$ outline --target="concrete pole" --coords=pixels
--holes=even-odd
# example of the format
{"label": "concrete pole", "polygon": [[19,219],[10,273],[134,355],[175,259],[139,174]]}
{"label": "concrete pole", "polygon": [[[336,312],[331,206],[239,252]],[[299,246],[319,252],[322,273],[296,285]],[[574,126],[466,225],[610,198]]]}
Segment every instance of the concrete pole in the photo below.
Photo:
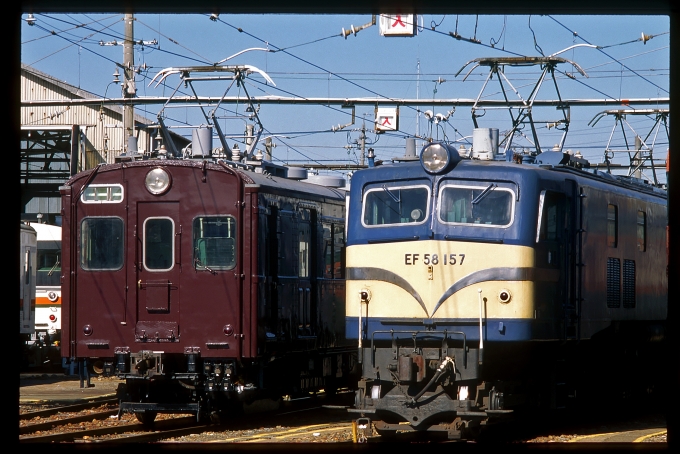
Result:
{"label": "concrete pole", "polygon": [[[133,98],[136,94],[136,89],[134,77],[135,73],[134,68],[134,33],[133,28],[134,19],[133,14],[125,14],[124,20],[125,22],[125,31],[124,54],[123,63],[124,69],[123,98]],[[130,137],[135,137],[134,126],[134,105],[131,103],[124,103],[123,123],[124,135],[124,152],[130,152],[137,153],[137,145],[133,145],[134,149],[130,149]]]}

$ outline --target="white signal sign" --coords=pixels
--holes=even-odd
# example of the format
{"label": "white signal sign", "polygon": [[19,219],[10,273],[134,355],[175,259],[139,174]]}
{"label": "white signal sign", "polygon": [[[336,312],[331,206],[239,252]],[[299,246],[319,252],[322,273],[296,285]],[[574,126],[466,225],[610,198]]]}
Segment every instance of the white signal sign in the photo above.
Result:
{"label": "white signal sign", "polygon": [[375,131],[394,131],[398,129],[398,108],[395,107],[391,108],[380,107],[376,109],[375,126]]}
{"label": "white signal sign", "polygon": [[380,15],[380,32],[381,36],[415,36],[417,28],[416,27],[416,15],[410,14],[395,14],[393,15]]}

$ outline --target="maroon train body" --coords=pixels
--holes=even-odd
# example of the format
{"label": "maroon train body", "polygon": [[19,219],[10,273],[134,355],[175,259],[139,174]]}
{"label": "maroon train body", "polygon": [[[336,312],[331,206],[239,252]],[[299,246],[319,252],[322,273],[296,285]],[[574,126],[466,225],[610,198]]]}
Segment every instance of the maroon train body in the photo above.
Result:
{"label": "maroon train body", "polygon": [[356,377],[350,378],[357,346],[344,341],[345,287],[343,270],[345,191],[257,172],[223,162],[165,159],[107,164],[74,176],[61,188],[63,212],[62,323],[62,356],[86,375],[89,367],[97,372],[126,379],[119,391],[121,411],[133,411],[141,421],[152,422],[158,412],[194,412],[201,417],[262,396],[274,397],[356,385]]}

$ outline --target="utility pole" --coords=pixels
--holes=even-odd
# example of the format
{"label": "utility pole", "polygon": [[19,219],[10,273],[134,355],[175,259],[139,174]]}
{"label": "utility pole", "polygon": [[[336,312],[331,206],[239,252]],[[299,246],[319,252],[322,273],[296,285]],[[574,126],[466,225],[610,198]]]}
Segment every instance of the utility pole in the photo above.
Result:
{"label": "utility pole", "polygon": [[[124,79],[122,96],[127,99],[135,97],[136,93],[136,89],[134,77],[135,73],[134,62],[134,28],[133,26],[134,18],[132,14],[125,14],[125,34],[123,62]],[[134,126],[134,104],[125,102],[124,107],[123,122],[124,136],[124,153],[137,153],[137,147]]]}
{"label": "utility pole", "polygon": [[[122,152],[126,154],[137,154],[138,150],[134,119],[134,108],[136,97],[136,92],[135,73],[139,72],[140,68],[135,68],[134,63],[134,44],[147,45],[157,45],[156,39],[149,41],[134,41],[134,23],[135,19],[133,14],[124,14],[124,37],[123,44],[117,41],[99,42],[100,46],[114,46],[123,45],[123,64],[116,63],[117,68],[121,68],[123,72],[124,79],[121,84],[123,103],[123,148]],[[142,64],[141,68],[146,69],[146,64]],[[117,79],[117,69],[115,75]]]}

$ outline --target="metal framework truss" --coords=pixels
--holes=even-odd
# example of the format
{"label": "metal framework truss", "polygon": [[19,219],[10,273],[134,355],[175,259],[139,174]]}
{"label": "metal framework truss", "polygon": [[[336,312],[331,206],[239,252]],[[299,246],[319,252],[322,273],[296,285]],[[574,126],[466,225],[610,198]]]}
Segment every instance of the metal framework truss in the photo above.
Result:
{"label": "metal framework truss", "polygon": [[[252,134],[247,132],[243,134],[228,137],[245,142],[246,147],[244,155],[248,156],[253,153],[262,133],[263,129],[258,113],[260,106],[256,107],[246,89],[245,78],[253,73],[258,73],[270,84],[275,85],[272,79],[264,72],[253,66],[248,65],[232,66],[220,66],[211,65],[207,66],[173,67],[164,69],[157,74],[151,82],[162,83],[169,75],[180,74],[180,82],[157,115],[159,126],[159,130],[168,148],[168,153],[174,156],[180,156],[180,151],[176,150],[170,137],[169,130],[163,120],[164,113],[173,98],[182,87],[191,89],[192,97],[181,97],[185,102],[199,107],[206,121],[207,125],[215,130],[221,144],[223,153],[228,155],[231,150],[227,143],[227,137],[223,132],[218,120],[225,117],[218,117],[216,113],[224,102],[227,94],[234,84],[245,93],[247,106],[244,115],[236,114],[228,118],[238,118],[255,122]],[[230,82],[221,98],[215,103],[203,103],[195,90],[195,82],[204,81],[226,81]],[[191,73],[212,73],[214,74],[198,77],[192,76]],[[228,75],[215,75],[215,73],[232,73]]]}
{"label": "metal framework truss", "polygon": [[[594,127],[602,118],[609,116],[614,118],[614,123],[604,153],[604,162],[611,173],[610,166],[617,154],[627,154],[629,162],[628,169],[628,176],[642,177],[645,170],[649,170],[653,173],[651,179],[654,185],[659,185],[656,169],[665,169],[665,154],[662,158],[654,157],[654,149],[660,134],[665,132],[666,141],[668,142],[669,132],[668,127],[669,109],[622,109],[618,110],[606,110],[599,113],[587,124]],[[627,116],[646,116],[654,119],[654,123],[644,137],[637,133],[628,121]],[[618,148],[612,147],[612,140],[615,136],[618,128],[622,136],[625,148]]]}
{"label": "metal framework truss", "polygon": [[[484,116],[487,110],[498,109],[506,109],[509,113],[512,123],[511,129],[503,133],[503,137],[499,141],[499,146],[506,151],[512,146],[512,141],[516,134],[522,136],[534,146],[537,153],[542,151],[535,123],[546,123],[549,128],[554,128],[562,131],[562,136],[558,145],[560,152],[564,145],[570,122],[570,109],[568,105],[562,98],[554,75],[556,66],[561,63],[570,63],[583,77],[588,77],[584,70],[574,62],[554,55],[543,57],[515,57],[481,58],[469,61],[456,73],[457,77],[468,65],[473,64],[472,68],[468,71],[463,80],[467,79],[471,72],[478,67],[483,66],[489,67],[489,73],[472,107],[472,118],[475,128],[479,127],[478,118]],[[552,80],[557,94],[558,100],[556,107],[562,113],[561,118],[550,120],[536,120],[532,111],[539,91],[548,76]],[[543,70],[528,97],[524,98],[506,76],[504,70],[506,66],[534,66],[539,64]],[[500,89],[505,105],[482,107],[486,103],[481,97],[494,74],[499,83]],[[519,105],[511,101],[507,95],[510,89],[520,101]],[[531,128],[530,138],[522,131],[527,124]]]}

